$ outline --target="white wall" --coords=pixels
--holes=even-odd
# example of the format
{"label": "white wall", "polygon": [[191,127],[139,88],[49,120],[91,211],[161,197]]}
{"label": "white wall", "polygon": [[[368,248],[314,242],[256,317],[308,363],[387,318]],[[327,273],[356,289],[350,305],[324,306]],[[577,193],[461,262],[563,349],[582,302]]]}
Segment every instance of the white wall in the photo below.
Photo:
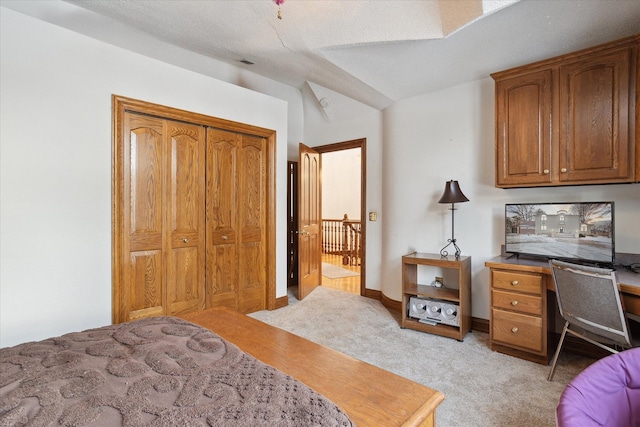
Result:
{"label": "white wall", "polygon": [[[0,60],[0,187],[0,347],[111,323],[111,94],[120,95],[276,130],[277,134],[277,239],[276,283],[278,297],[286,295],[286,176],[288,109],[285,101],[135,54],[1,7]],[[277,91],[279,86],[275,84],[262,90]]]}
{"label": "white wall", "polygon": [[360,204],[361,186],[361,150],[357,148],[326,153],[322,154],[322,168],[321,172],[322,192],[322,218],[342,220],[346,213],[351,220],[361,220]]}
{"label": "white wall", "polygon": [[499,254],[504,238],[504,204],[508,202],[600,201],[615,200],[616,252],[640,253],[640,184],[631,184],[520,189],[498,189],[494,187],[494,87],[492,79],[488,78],[399,102],[384,112],[383,173],[383,203],[385,215],[382,237],[382,290],[385,295],[395,300],[401,299],[401,255],[414,251],[438,253],[451,236],[451,206],[437,203],[443,192],[445,180],[458,179],[461,189],[471,201],[455,205],[455,236],[463,254],[472,256],[472,316],[489,319],[489,272],[483,263]]}

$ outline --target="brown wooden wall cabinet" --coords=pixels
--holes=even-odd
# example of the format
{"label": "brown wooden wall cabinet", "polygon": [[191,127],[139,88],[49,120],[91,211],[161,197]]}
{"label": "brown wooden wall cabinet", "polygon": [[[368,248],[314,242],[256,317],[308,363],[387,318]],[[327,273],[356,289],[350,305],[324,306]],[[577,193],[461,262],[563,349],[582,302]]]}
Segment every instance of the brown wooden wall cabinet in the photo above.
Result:
{"label": "brown wooden wall cabinet", "polygon": [[[401,324],[402,328],[408,328],[456,339],[460,342],[471,329],[471,256],[462,256],[458,259],[443,257],[439,254],[413,253],[402,257],[402,317]],[[427,299],[433,299],[448,302],[458,306],[459,326],[440,324],[433,325],[422,323],[408,316],[409,301],[412,296]],[[444,287],[437,287],[418,283],[418,266],[436,267],[439,275],[444,276]]]}
{"label": "brown wooden wall cabinet", "polygon": [[495,81],[496,111],[496,186],[500,188],[637,182],[640,178],[640,131],[636,127],[640,99],[635,94],[640,83],[638,50],[640,43],[640,34],[624,39],[550,59],[492,74]]}

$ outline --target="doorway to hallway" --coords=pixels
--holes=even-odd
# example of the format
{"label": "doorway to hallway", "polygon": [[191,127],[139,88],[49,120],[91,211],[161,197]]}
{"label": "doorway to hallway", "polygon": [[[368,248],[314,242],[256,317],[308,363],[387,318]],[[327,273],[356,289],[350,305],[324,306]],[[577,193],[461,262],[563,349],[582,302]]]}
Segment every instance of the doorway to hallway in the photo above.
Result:
{"label": "doorway to hallway", "polygon": [[[366,253],[366,138],[312,148],[320,154],[321,174],[321,216],[323,224],[327,229],[322,232],[323,246],[322,253],[323,273],[320,285],[360,295],[365,295],[366,284],[365,279]],[[296,246],[298,229],[297,214],[297,162],[289,162],[288,205],[289,218],[288,255],[289,260],[288,283],[289,288],[298,286],[297,264],[298,250]]]}

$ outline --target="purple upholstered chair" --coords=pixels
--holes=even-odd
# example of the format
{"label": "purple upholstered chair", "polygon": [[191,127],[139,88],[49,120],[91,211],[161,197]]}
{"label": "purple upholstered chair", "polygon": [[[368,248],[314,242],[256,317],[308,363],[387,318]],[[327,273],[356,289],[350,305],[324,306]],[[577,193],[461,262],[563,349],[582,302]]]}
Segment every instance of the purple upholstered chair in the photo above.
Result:
{"label": "purple upholstered chair", "polygon": [[634,348],[608,356],[594,363],[578,375],[567,385],[560,398],[559,404],[556,410],[556,419],[558,427],[589,427],[594,426],[617,427],[640,427],[640,348]]}

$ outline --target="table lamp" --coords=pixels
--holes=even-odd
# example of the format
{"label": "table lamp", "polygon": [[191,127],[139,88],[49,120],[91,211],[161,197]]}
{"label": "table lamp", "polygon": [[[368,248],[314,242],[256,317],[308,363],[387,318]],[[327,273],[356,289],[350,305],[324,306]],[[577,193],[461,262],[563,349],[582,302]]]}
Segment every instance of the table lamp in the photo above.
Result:
{"label": "table lamp", "polygon": [[446,183],[444,192],[438,203],[451,203],[452,219],[452,226],[451,239],[448,239],[447,245],[441,249],[440,253],[442,257],[447,257],[448,253],[446,249],[452,244],[455,249],[455,257],[457,260],[460,256],[462,250],[457,246],[454,234],[454,219],[455,203],[460,203],[470,201],[462,192],[457,181],[451,180]]}

